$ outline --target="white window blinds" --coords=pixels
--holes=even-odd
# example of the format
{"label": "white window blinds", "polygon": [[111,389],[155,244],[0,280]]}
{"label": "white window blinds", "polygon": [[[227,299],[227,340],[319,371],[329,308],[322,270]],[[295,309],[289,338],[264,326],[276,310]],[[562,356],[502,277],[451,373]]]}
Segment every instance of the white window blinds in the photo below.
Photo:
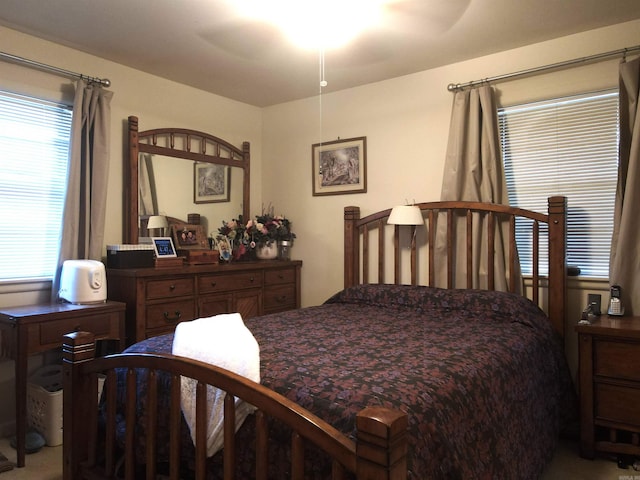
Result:
{"label": "white window blinds", "polygon": [[[568,199],[567,232],[567,264],[579,267],[584,277],[608,278],[609,259],[618,165],[619,120],[618,111],[618,91],[614,90],[504,108],[498,112],[502,152],[510,203],[516,206],[543,212],[547,212],[547,196],[564,194]],[[521,223],[517,227],[517,245],[523,245],[530,240],[530,227]],[[531,274],[531,258],[521,257],[523,273]],[[521,254],[526,250],[520,247]]]}
{"label": "white window blinds", "polygon": [[51,278],[55,271],[60,244],[61,226],[67,181],[68,157],[72,112],[67,106],[16,95],[0,91],[0,281],[8,281]]}

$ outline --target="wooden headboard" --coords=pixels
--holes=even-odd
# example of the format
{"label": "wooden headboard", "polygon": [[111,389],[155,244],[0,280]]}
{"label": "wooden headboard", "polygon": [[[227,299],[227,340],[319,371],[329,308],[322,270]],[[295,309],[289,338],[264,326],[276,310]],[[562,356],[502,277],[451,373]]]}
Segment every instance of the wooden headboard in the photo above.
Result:
{"label": "wooden headboard", "polygon": [[[427,269],[425,285],[452,288],[461,282],[466,284],[465,288],[479,288],[473,284],[472,267],[472,249],[475,244],[473,222],[477,216],[485,216],[488,221],[486,244],[487,248],[482,254],[487,256],[488,289],[495,289],[494,257],[497,223],[508,222],[508,241],[506,247],[508,252],[507,273],[509,291],[530,293],[532,301],[545,309],[555,329],[564,338],[566,307],[566,197],[556,196],[548,198],[548,210],[546,214],[509,206],[479,202],[449,201],[418,203],[427,226],[426,245],[418,246],[416,240],[415,227],[411,227],[410,255],[402,255],[400,244],[400,225],[390,226],[394,230],[390,237],[387,233],[387,221],[392,209],[385,210],[360,218],[360,207],[348,206],[344,208],[344,288],[363,283],[390,283],[387,273],[387,264],[393,264],[393,283],[402,283],[400,272],[408,265],[411,271],[411,284],[418,285],[418,269]],[[516,218],[525,218],[530,225],[532,270],[530,289],[517,284],[520,278],[517,260],[524,252],[516,252]],[[436,221],[443,214],[446,218],[446,258],[436,258]],[[446,262],[446,285],[436,285],[436,267],[441,266],[439,262]],[[457,239],[466,239],[466,254],[460,258],[452,252]],[[541,268],[541,247],[544,236],[548,242],[548,268]],[[461,269],[466,272],[466,282],[456,277],[456,263],[465,266]],[[393,250],[393,259],[387,262],[385,253]],[[465,222],[457,222],[456,218],[466,218]],[[544,276],[539,272],[547,270],[548,276]],[[372,253],[375,257],[375,265],[371,259]],[[541,295],[546,289],[547,295]]]}

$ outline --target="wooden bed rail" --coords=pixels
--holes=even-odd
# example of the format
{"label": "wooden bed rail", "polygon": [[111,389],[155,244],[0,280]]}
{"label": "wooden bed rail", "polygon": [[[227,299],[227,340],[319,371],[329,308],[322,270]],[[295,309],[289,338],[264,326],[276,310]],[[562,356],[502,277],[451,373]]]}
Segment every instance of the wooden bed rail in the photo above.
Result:
{"label": "wooden bed rail", "polygon": [[[85,472],[92,471],[88,478],[113,478],[116,468],[115,426],[116,368],[127,370],[127,411],[135,411],[135,399],[137,369],[146,369],[149,378],[147,409],[153,412],[158,400],[155,385],[158,371],[170,372],[172,377],[172,393],[171,412],[162,412],[171,418],[170,463],[170,479],[179,478],[180,472],[180,385],[181,375],[198,380],[196,416],[200,425],[205,425],[206,385],[214,385],[227,393],[224,406],[224,430],[225,446],[223,450],[224,480],[232,479],[235,462],[235,403],[231,395],[241,398],[256,407],[256,479],[266,479],[268,437],[266,417],[276,418],[291,428],[291,479],[304,479],[304,445],[307,441],[324,451],[333,462],[333,479],[343,479],[345,472],[354,472],[356,479],[405,480],[407,473],[407,415],[403,412],[377,407],[365,408],[356,418],[357,438],[354,442],[318,417],[273,391],[224,369],[186,358],[162,354],[120,354],[95,359],[95,336],[88,332],[75,332],[63,336],[64,409],[63,448],[63,478],[67,480],[85,478]],[[125,479],[136,479],[135,458],[135,414],[127,417],[125,447]],[[106,408],[105,445],[98,456],[98,405],[96,398],[99,373],[106,374],[105,390]],[[206,472],[206,428],[196,428],[196,479],[204,479]],[[156,478],[155,464],[156,442],[147,441],[147,478]],[[147,417],[147,430],[149,437],[154,438],[157,430],[156,413]],[[100,474],[95,476],[99,456],[105,458]]]}
{"label": "wooden bed rail", "polygon": [[[533,302],[541,306],[540,290],[546,286],[548,293],[547,313],[558,333],[564,338],[566,306],[566,197],[555,196],[548,199],[548,212],[545,214],[508,206],[481,202],[449,201],[418,203],[427,224],[427,260],[422,263],[418,257],[420,246],[416,246],[415,227],[411,227],[410,263],[411,284],[417,284],[417,270],[419,266],[426,268],[428,280],[422,284],[454,289],[455,283],[456,262],[465,262],[462,269],[466,274],[466,288],[479,288],[473,281],[473,247],[481,241],[473,236],[475,218],[486,219],[487,227],[487,238],[481,240],[487,247],[482,253],[487,258],[487,289],[496,290],[494,264],[498,224],[508,224],[508,240],[504,247],[508,253],[507,274],[509,291],[519,292],[522,286],[517,284],[519,274],[518,255],[515,238],[516,218],[526,219],[531,225],[531,256],[532,260],[531,291]],[[386,274],[386,252],[393,248],[393,283],[401,283],[400,225],[395,225],[390,245],[386,227],[391,208],[360,218],[360,207],[348,206],[344,210],[344,288],[365,283],[391,283]],[[436,258],[436,226],[444,229],[446,236],[446,258]],[[542,235],[548,235],[548,277],[544,278],[540,272]],[[457,260],[454,250],[457,238],[466,240],[466,256]],[[441,262],[446,262],[446,284],[440,285],[436,283],[436,271]],[[377,265],[371,265],[370,256],[372,249],[377,259]],[[437,222],[441,215],[446,216],[445,224],[442,228]],[[377,273],[376,278],[372,278],[374,269]]]}

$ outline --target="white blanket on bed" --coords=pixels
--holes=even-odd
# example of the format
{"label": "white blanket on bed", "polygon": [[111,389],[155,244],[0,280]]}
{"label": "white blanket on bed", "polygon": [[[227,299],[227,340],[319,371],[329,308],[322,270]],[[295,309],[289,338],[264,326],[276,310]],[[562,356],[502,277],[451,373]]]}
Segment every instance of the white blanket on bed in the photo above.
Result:
{"label": "white blanket on bed", "polygon": [[[260,382],[259,346],[252,334],[246,327],[239,313],[225,314],[180,323],[176,326],[172,350],[173,354],[195,359],[227,369],[256,382]],[[207,393],[207,455],[212,457],[223,445],[223,404],[226,393],[209,385]],[[183,377],[181,384],[181,408],[191,433],[191,437],[195,446],[196,390],[196,380]],[[247,416],[254,411],[254,407],[236,397],[236,432]]]}

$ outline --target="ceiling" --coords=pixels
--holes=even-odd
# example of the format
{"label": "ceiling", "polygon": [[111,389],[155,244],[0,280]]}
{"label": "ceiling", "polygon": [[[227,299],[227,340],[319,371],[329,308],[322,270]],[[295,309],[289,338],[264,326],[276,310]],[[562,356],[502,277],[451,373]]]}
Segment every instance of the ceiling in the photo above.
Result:
{"label": "ceiling", "polygon": [[[64,45],[165,78],[253,105],[262,107],[317,95],[320,90],[320,65],[318,52],[301,50],[293,46],[274,27],[238,17],[225,0],[1,0],[0,5],[0,24],[13,29]],[[325,52],[324,77],[328,84],[322,91],[329,92],[383,80],[571,34],[640,18],[640,0],[396,0],[387,7],[387,17],[383,25],[360,36],[351,45],[340,50]],[[99,72],[80,72],[90,76],[109,77],[109,71]],[[0,50],[13,55],[11,45],[1,45]],[[472,79],[450,79],[455,82]]]}

